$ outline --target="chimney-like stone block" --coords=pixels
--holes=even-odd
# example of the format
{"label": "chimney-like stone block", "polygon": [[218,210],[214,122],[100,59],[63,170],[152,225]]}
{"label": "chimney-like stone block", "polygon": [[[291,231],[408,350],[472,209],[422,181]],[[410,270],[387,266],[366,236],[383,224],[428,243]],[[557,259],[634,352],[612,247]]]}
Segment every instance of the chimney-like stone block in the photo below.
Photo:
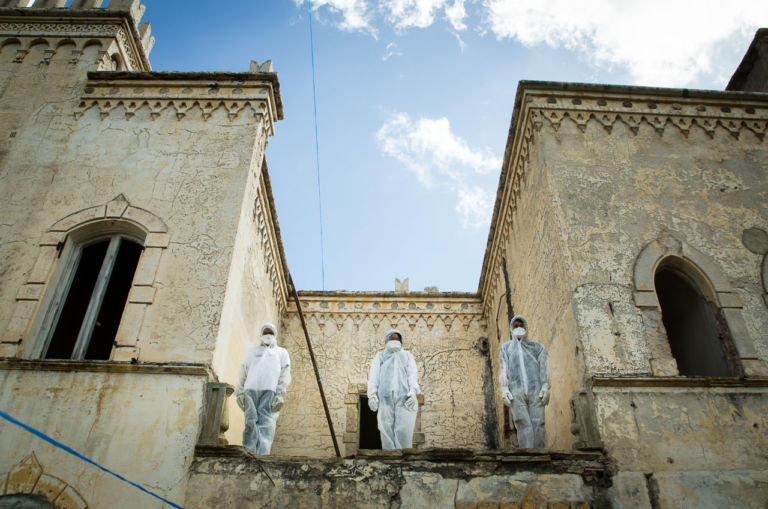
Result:
{"label": "chimney-like stone block", "polygon": [[42,8],[46,9],[53,8],[60,8],[65,7],[66,0],[35,0],[35,1],[31,8]]}
{"label": "chimney-like stone block", "polygon": [[110,10],[120,10],[129,11],[136,25],[138,26],[145,10],[145,6],[140,3],[140,0],[112,0],[106,8]]}
{"label": "chimney-like stone block", "polygon": [[104,0],[73,0],[72,5],[71,3],[70,8],[75,9],[91,9],[100,8]]}

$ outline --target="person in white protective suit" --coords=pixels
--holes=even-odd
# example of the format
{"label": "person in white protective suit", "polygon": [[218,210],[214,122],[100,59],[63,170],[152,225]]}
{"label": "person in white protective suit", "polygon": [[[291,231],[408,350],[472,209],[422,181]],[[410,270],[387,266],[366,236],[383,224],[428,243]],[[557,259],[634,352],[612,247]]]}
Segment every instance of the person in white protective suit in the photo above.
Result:
{"label": "person in white protective suit", "polygon": [[418,373],[413,355],[402,348],[402,334],[397,330],[390,330],[385,335],[385,349],[375,355],[370,367],[367,391],[369,408],[377,414],[377,420],[383,449],[398,449],[411,448],[418,407],[417,395],[420,391],[418,384]]}
{"label": "person in white protective suit", "polygon": [[524,317],[517,315],[509,322],[512,339],[501,346],[500,353],[501,372],[500,379],[501,396],[505,405],[510,408],[512,420],[517,431],[519,448],[546,448],[544,409],[549,401],[550,379],[548,354],[542,344],[529,340],[527,336],[528,324]]}
{"label": "person in white protective suit", "polygon": [[279,412],[283,405],[285,393],[291,381],[289,356],[287,350],[276,345],[276,327],[270,323],[266,323],[261,329],[260,344],[249,349],[241,365],[237,376],[236,391],[237,403],[245,414],[245,428],[243,434],[243,445],[249,452],[261,455],[269,455],[274,437],[276,424]]}

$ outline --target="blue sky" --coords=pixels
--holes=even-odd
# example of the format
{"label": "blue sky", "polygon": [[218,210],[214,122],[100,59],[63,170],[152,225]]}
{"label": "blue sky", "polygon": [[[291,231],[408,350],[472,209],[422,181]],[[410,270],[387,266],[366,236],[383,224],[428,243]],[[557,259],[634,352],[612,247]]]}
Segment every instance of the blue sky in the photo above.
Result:
{"label": "blue sky", "polygon": [[[250,60],[272,60],[280,81],[285,114],[267,148],[267,159],[289,268],[298,289],[391,291],[394,278],[409,278],[411,291],[437,285],[441,291],[476,291],[518,80],[539,80],[723,89],[759,26],[768,26],[768,2],[667,1],[467,0],[317,0],[312,2],[317,98],[321,194],[318,190],[315,144],[308,2],[299,0],[254,0],[229,3],[191,0],[143,0],[156,42],[150,58],[154,70],[199,71],[248,71]],[[322,198],[323,258],[321,266],[319,194]]]}

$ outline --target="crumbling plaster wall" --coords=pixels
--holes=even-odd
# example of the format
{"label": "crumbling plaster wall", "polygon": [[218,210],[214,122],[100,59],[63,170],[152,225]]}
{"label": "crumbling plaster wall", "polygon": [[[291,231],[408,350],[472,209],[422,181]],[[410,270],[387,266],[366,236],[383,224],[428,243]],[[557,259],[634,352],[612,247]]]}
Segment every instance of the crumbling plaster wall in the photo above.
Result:
{"label": "crumbling plaster wall", "polygon": [[[47,163],[66,145],[66,135],[62,133],[71,125],[72,110],[65,105],[76,104],[81,93],[86,71],[111,70],[112,56],[123,61],[123,69],[142,70],[149,67],[146,58],[154,42],[148,22],[142,25],[140,41],[135,38],[135,29],[144,10],[138,1],[115,2],[109,9],[98,9],[98,14],[91,16],[85,11],[40,8],[2,9],[6,20],[0,40],[0,191],[3,219],[0,223],[0,277],[9,284],[0,286],[0,334],[14,312],[14,299],[30,268],[27,261],[36,259],[36,254],[27,250],[39,240],[41,230],[29,230],[27,222],[19,222],[16,218],[37,214],[45,198],[45,182],[52,180],[56,168],[50,165],[28,169],[18,180],[25,188],[30,187],[34,194],[22,193],[10,185],[14,180],[4,180],[15,155],[37,154],[39,162]],[[50,139],[55,141],[50,147],[41,147]],[[75,23],[67,16],[74,16]]]}
{"label": "crumbling plaster wall", "polygon": [[539,456],[503,457],[487,454],[481,459],[468,455],[457,461],[450,457],[449,450],[444,458],[398,457],[310,460],[303,458],[248,458],[231,451],[213,456],[198,455],[192,466],[188,492],[184,506],[189,508],[220,507],[316,507],[339,508],[352,506],[362,508],[447,508],[552,507],[573,508],[606,507],[599,502],[605,499],[607,485],[600,481],[604,466],[597,462]]}
{"label": "crumbling plaster wall", "polygon": [[573,298],[578,317],[580,335],[585,343],[587,370],[590,375],[650,374],[649,357],[641,313],[632,300],[634,262],[644,246],[666,232],[680,238],[715,262],[735,288],[735,292],[744,302],[743,315],[752,340],[761,358],[768,359],[768,309],[763,301],[760,274],[761,256],[748,251],[741,242],[742,232],[750,227],[768,228],[765,176],[768,169],[768,145],[750,130],[743,128],[737,140],[726,128],[715,128],[711,138],[703,129],[693,127],[687,136],[670,123],[662,130],[641,122],[635,135],[627,124],[617,121],[609,134],[597,120],[590,120],[583,129],[570,119],[564,119],[557,129],[545,119],[539,143],[550,168],[551,181],[574,282]]}
{"label": "crumbling plaster wall", "polygon": [[[547,165],[547,153],[538,146],[539,133],[535,133],[529,149],[528,161],[522,175],[511,212],[511,224],[502,252],[507,262],[511,297],[514,313],[524,315],[529,323],[529,338],[544,345],[550,357],[551,399],[545,413],[548,447],[558,449],[570,449],[573,440],[570,430],[571,415],[568,401],[582,385],[584,372],[581,345],[570,296],[573,285],[569,270],[570,260],[561,237],[561,225],[555,209],[556,199],[551,188],[551,167]],[[504,408],[498,393],[499,346],[510,339],[509,326],[504,298],[505,286],[502,264],[500,260],[496,275],[496,291],[492,294],[489,320],[498,408]],[[500,427],[503,422],[503,415],[499,415]],[[515,185],[508,181],[507,186]]]}
{"label": "crumbling plaster wall", "polygon": [[[17,43],[7,43],[0,48],[0,173],[0,205],[2,212],[0,223],[0,289],[0,331],[4,330],[11,317],[16,295],[37,256],[36,245],[42,233],[61,216],[41,216],[41,206],[45,201],[48,184],[54,179],[56,170],[50,163],[67,143],[67,134],[62,134],[61,129],[71,128],[74,121],[72,107],[78,100],[86,70],[97,68],[98,45],[88,46],[77,64],[71,64],[69,52],[62,50],[53,55],[48,64],[40,64],[49,45],[40,43],[32,46],[22,62],[13,62],[22,46]],[[41,149],[42,140],[53,142],[50,148]],[[69,115],[60,109],[62,103],[69,103]],[[71,209],[62,214],[66,215],[79,209]],[[91,140],[91,145],[99,145],[95,140]]]}
{"label": "crumbling plaster wall", "polygon": [[[65,87],[65,98],[52,93],[33,110],[36,120],[17,132],[0,176],[4,223],[10,225],[4,232],[7,280],[3,286],[3,299],[10,304],[37,257],[36,241],[54,222],[78,210],[104,204],[122,193],[131,204],[157,215],[167,224],[170,242],[161,259],[155,275],[156,293],[141,325],[137,349],[139,361],[211,362],[238,225],[242,215],[243,197],[249,177],[255,179],[251,165],[260,168],[267,131],[264,118],[240,100],[236,112],[221,107],[207,113],[200,108],[182,109],[183,101],[174,101],[173,93],[217,94],[223,89],[209,90],[210,76],[197,83],[173,83],[130,81],[101,82],[88,89],[84,80]],[[118,97],[133,96],[137,104],[155,93],[172,95],[160,110],[153,111],[148,102],[136,109],[120,103]],[[82,102],[75,98],[78,93],[88,96]]]}
{"label": "crumbling plaster wall", "polygon": [[[101,465],[176,503],[182,502],[186,487],[187,471],[193,459],[202,408],[205,373],[196,375],[68,371],[4,370],[0,371],[0,385],[5,388],[0,395],[0,408]],[[134,508],[138,505],[159,509],[167,505],[74,456],[5,420],[0,420],[0,474],[12,471],[33,452],[46,475],[55,477],[71,486],[90,507]],[[22,479],[22,485],[36,482],[38,473]],[[75,504],[68,507],[83,507]]]}
{"label": "crumbling plaster wall", "polygon": [[[490,375],[480,339],[486,336],[485,324],[480,313],[478,300],[470,296],[457,298],[423,295],[416,297],[405,294],[347,294],[337,296],[327,294],[327,300],[323,309],[323,296],[302,296],[302,304],[322,378],[338,442],[344,455],[344,434],[356,432],[357,421],[348,422],[346,399],[351,384],[367,384],[371,359],[384,348],[384,333],[391,328],[398,328],[404,335],[404,347],[414,355],[419,373],[419,383],[424,396],[424,405],[420,407],[422,431],[426,434],[424,446],[488,448],[487,419],[484,388]],[[332,443],[298,314],[290,308],[281,328],[279,341],[291,354],[293,380],[278,422],[272,454],[324,457],[333,455]],[[242,412],[237,411],[238,419],[242,419]]]}
{"label": "crumbling plaster wall", "polygon": [[698,507],[762,507],[768,497],[767,475],[768,461],[764,452],[768,449],[765,431],[768,421],[768,389],[764,387],[633,387],[605,387],[594,387],[596,409],[607,454],[615,460],[618,474],[614,479],[614,491],[624,507],[630,507],[638,494],[655,491],[661,507],[685,506]]}
{"label": "crumbling plaster wall", "polygon": [[[285,304],[286,288],[274,220],[271,213],[267,183],[266,165],[262,166],[263,151],[255,151],[244,197],[232,259],[213,361],[213,368],[219,380],[235,386],[239,367],[249,348],[259,344],[261,326],[269,321],[279,328]],[[243,418],[230,419],[230,426],[226,436],[230,443],[241,443],[244,425]],[[229,416],[241,416],[242,412],[236,404],[236,398],[232,397],[227,400]]]}

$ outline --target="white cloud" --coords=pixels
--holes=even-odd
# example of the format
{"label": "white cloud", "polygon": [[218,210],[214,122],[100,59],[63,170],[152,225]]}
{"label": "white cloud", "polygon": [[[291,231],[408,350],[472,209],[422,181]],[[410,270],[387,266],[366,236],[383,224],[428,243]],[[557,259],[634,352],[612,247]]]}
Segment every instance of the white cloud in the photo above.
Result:
{"label": "white cloud", "polygon": [[487,190],[477,186],[466,189],[458,190],[459,198],[456,208],[463,220],[465,226],[476,227],[481,227],[489,224],[492,211],[493,202],[493,198]]}
{"label": "white cloud", "polygon": [[385,51],[387,51],[381,60],[386,61],[390,58],[394,56],[401,56],[404,54],[397,50],[397,43],[391,42],[387,44]]}
{"label": "white cloud", "polygon": [[462,218],[464,225],[470,227],[483,226],[489,224],[493,201],[490,193],[477,184],[478,176],[500,170],[501,160],[491,154],[489,150],[481,151],[471,149],[466,141],[451,132],[450,123],[447,118],[432,119],[422,118],[415,120],[405,113],[396,113],[378,130],[377,137],[383,152],[399,161],[415,174],[419,182],[428,188],[437,186],[447,188],[457,196],[456,210]]}
{"label": "white cloud", "polygon": [[456,0],[452,3],[448,0],[380,0],[379,5],[380,9],[385,12],[386,19],[397,29],[403,30],[410,28],[425,28],[431,26],[435,21],[435,17],[442,11],[453,28],[458,31],[466,29],[464,21],[466,14],[464,7],[464,0]]}
{"label": "white cloud", "polygon": [[[768,22],[768,0],[741,0],[737,2],[718,0],[584,0],[577,2],[570,0],[539,0],[527,3],[511,0],[484,0],[485,21],[493,34],[500,39],[508,38],[517,39],[525,45],[546,44],[555,48],[562,47],[577,52],[591,64],[601,66],[621,65],[626,66],[637,84],[668,86],[683,86],[693,82],[703,74],[718,74],[719,70],[714,68],[713,55],[736,36],[741,42],[741,54],[745,51],[744,41],[749,41],[757,27]],[[736,68],[732,60],[726,63],[731,68]]]}
{"label": "white cloud", "polygon": [[[375,16],[378,14],[383,16],[385,22],[389,23],[397,30],[404,30],[412,28],[426,28],[432,25],[442,15],[448,21],[455,31],[464,31],[467,27],[465,21],[467,14],[464,4],[466,0],[312,0],[312,11],[321,14],[329,14],[334,18],[337,28],[350,31],[361,31],[368,32],[375,37],[377,32]],[[293,0],[298,7],[304,6],[308,0]]]}
{"label": "white cloud", "polygon": [[[312,11],[319,12],[321,8],[325,7],[330,14],[341,18],[336,24],[339,29],[351,31],[363,31],[368,32],[375,37],[376,35],[376,30],[372,23],[372,15],[366,0],[311,0]],[[303,6],[307,0],[294,0],[295,4],[299,7]]]}
{"label": "white cloud", "polygon": [[[628,70],[633,84],[663,86],[689,86],[702,79],[710,83],[721,83],[731,75],[757,28],[768,25],[768,0],[568,0],[312,0],[313,10],[321,20],[325,17],[342,30],[367,32],[376,37],[379,28],[388,25],[399,31],[429,27],[441,21],[449,23],[463,49],[463,40],[458,34],[469,27],[495,35],[499,39],[515,39],[528,46],[543,44],[576,52],[587,65],[605,67],[621,66]],[[294,0],[297,6],[305,6],[308,0]]]}

